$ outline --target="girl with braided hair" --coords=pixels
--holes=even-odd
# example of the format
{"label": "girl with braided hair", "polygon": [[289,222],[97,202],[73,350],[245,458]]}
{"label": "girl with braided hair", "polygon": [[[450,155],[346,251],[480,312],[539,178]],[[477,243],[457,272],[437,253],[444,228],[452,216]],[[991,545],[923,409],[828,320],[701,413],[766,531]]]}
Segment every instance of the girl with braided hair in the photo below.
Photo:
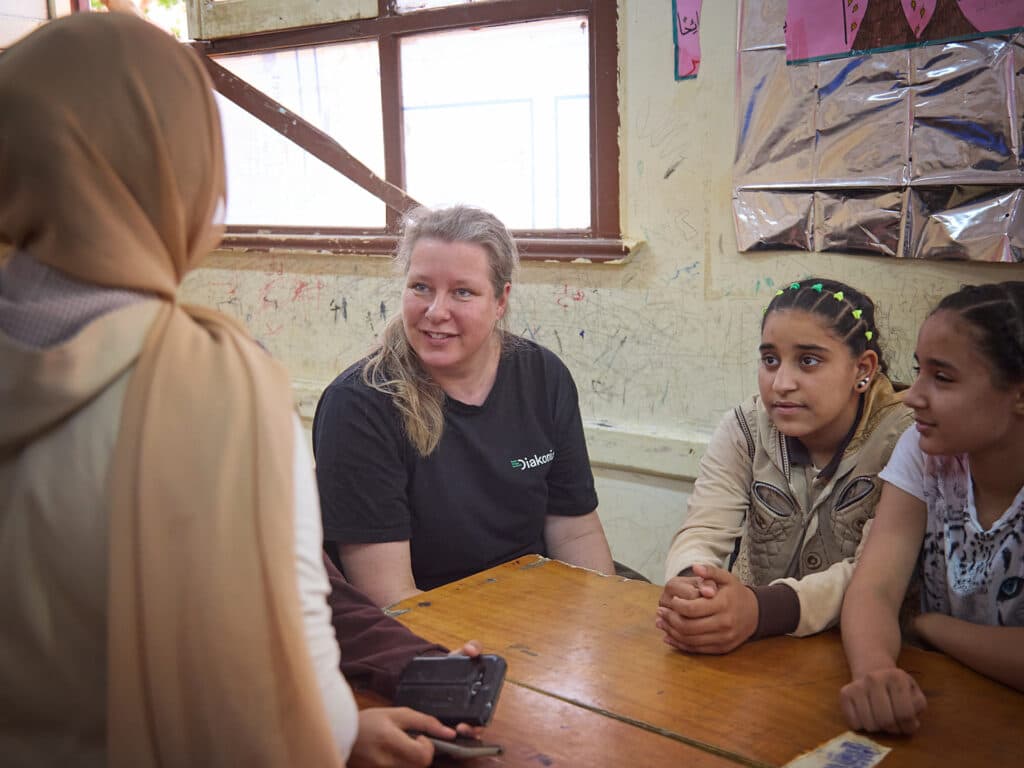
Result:
{"label": "girl with braided hair", "polygon": [[1024,692],[1024,461],[1024,281],[963,287],[942,300],[920,329],[916,349],[918,375],[904,398],[917,422],[900,439],[881,477],[884,482],[875,525],[866,544],[843,608],[843,639],[852,679],[840,692],[844,715],[852,728],[908,734],[917,730],[926,699],[912,676],[895,665],[901,639],[898,611],[918,561],[923,582],[921,612],[908,627],[921,640],[983,674]]}
{"label": "girl with braided hair", "polygon": [[838,622],[844,593],[881,489],[877,476],[912,417],[887,377],[873,301],[852,287],[832,280],[810,277],[778,291],[764,312],[760,342],[759,395],[727,414],[714,434],[701,463],[685,522],[670,546],[665,584],[656,621],[669,645],[686,652],[727,653],[750,639],[779,634],[808,635]]}

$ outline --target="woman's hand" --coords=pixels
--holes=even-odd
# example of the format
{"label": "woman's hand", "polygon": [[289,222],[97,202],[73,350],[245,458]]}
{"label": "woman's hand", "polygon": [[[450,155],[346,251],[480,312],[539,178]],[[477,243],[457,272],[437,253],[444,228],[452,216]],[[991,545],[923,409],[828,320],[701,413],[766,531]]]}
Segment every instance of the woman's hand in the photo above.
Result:
{"label": "woman's hand", "polygon": [[914,679],[903,670],[894,666],[881,668],[866,673],[843,687],[840,692],[841,708],[851,729],[871,732],[882,731],[897,735],[910,735],[920,727],[919,716],[926,707],[925,697]]}
{"label": "woman's hand", "polygon": [[442,739],[453,739],[456,735],[454,730],[442,724],[435,718],[405,707],[393,708],[371,708],[360,711],[358,735],[347,764],[351,768],[425,768],[431,764],[434,754],[433,744],[422,735],[411,737],[407,731],[416,731]]}

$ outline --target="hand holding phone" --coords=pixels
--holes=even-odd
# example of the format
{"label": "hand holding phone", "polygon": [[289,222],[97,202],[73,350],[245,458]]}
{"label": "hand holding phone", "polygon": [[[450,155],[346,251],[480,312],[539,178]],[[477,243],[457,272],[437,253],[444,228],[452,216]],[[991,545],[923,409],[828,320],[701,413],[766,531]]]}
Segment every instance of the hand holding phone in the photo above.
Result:
{"label": "hand holding phone", "polygon": [[454,739],[457,733],[427,714],[400,707],[371,707],[360,711],[358,733],[347,763],[350,768],[374,768],[384,765],[402,766],[425,765],[429,763],[435,750],[428,739],[439,738],[443,740]]}
{"label": "hand holding phone", "polygon": [[504,679],[507,665],[502,657],[491,654],[483,654],[474,658],[463,656],[424,656],[414,658],[403,671],[398,684],[394,702],[396,706],[404,706],[433,716],[448,726],[463,723],[474,726],[486,726],[491,720]]}

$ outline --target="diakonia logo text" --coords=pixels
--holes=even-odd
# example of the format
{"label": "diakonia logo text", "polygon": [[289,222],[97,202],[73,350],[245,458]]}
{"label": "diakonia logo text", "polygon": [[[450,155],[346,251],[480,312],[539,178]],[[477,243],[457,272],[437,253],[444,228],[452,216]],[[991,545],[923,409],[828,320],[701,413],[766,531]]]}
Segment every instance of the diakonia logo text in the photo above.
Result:
{"label": "diakonia logo text", "polygon": [[511,459],[511,464],[514,469],[518,469],[522,471],[538,467],[551,462],[554,457],[554,451],[552,450],[547,453],[540,455],[535,454],[531,457],[527,457]]}

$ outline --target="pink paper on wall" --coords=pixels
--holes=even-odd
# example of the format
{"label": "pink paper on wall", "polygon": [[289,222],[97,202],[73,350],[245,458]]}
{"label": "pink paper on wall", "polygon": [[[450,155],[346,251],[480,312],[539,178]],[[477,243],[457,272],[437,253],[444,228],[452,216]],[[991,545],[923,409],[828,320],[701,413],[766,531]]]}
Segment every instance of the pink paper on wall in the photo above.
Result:
{"label": "pink paper on wall", "polygon": [[1014,29],[1024,25],[1024,4],[1019,0],[957,0],[960,9],[969,22],[980,30],[996,31],[1001,30]]}
{"label": "pink paper on wall", "polygon": [[892,8],[895,3],[882,0],[788,0],[785,27],[787,58],[790,63],[840,57],[858,53],[907,47],[914,45],[984,36],[988,33],[1008,33],[1024,29],[1024,0],[899,0],[902,13]]}
{"label": "pink paper on wall", "polygon": [[700,18],[702,0],[674,0],[673,5],[674,27],[674,36],[676,52],[676,69],[675,76],[676,80],[695,78],[699,69],[701,53],[699,36]]}
{"label": "pink paper on wall", "polygon": [[788,0],[786,22],[784,27],[788,61],[796,61],[848,54],[852,49],[855,37],[865,13],[868,0],[847,3],[843,0],[838,3],[819,0]]}
{"label": "pink paper on wall", "polygon": [[935,0],[901,0],[906,19],[916,38],[920,39],[925,30],[935,11]]}

